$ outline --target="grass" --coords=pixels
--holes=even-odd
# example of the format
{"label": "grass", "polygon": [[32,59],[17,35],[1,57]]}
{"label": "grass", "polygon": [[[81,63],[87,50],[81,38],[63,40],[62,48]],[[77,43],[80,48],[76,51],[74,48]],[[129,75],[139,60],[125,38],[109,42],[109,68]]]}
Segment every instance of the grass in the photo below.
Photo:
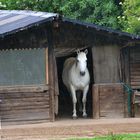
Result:
{"label": "grass", "polygon": [[108,134],[110,135],[97,137],[91,138],[80,138],[68,139],[71,140],[140,140],[140,134],[120,134],[116,135],[114,134]]}

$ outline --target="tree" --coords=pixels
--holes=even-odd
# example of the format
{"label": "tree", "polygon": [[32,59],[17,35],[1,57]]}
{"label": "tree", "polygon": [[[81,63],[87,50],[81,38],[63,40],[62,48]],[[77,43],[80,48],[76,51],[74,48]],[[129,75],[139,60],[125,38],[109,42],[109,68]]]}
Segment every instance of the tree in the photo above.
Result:
{"label": "tree", "polygon": [[0,9],[15,10],[32,10],[39,11],[54,12],[59,12],[59,8],[60,6],[61,0],[0,0]]}
{"label": "tree", "polygon": [[124,26],[124,31],[131,33],[132,33],[140,35],[140,0],[124,0],[124,2],[119,4],[122,4],[123,10],[123,14],[121,18],[120,19],[121,23],[122,22]]}
{"label": "tree", "polygon": [[118,7],[115,3],[114,0],[80,0],[68,0],[70,1],[64,0],[63,5],[61,8],[61,10],[65,16],[76,19],[89,22],[96,23],[100,25],[105,25],[103,26],[111,27],[115,29],[120,29],[120,26],[118,22],[118,18],[117,18],[120,14],[119,8]]}
{"label": "tree", "polygon": [[120,15],[120,11],[117,4],[116,5],[116,0],[0,0],[1,3],[0,6],[1,9],[19,9],[34,10],[39,11],[56,12],[62,14],[66,17],[67,17],[80,20],[94,23],[105,26],[110,27],[116,29],[120,29],[121,26],[120,25],[118,22],[118,18],[116,18]]}

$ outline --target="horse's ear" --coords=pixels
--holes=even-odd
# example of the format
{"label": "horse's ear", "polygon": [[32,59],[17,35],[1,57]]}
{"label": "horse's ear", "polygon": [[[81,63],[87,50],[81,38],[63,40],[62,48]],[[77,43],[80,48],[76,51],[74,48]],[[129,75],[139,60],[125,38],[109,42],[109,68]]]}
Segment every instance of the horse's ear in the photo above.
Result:
{"label": "horse's ear", "polygon": [[87,49],[84,51],[86,55],[88,54],[88,50]]}
{"label": "horse's ear", "polygon": [[81,53],[80,52],[79,48],[78,50],[77,48],[77,54]]}

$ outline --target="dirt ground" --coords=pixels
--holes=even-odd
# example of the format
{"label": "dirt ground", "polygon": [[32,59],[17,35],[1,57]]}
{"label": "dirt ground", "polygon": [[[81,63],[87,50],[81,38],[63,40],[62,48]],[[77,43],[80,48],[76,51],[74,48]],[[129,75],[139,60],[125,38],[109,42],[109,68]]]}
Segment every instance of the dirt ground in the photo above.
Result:
{"label": "dirt ground", "polygon": [[83,119],[71,120],[73,119],[58,120],[54,122],[47,122],[35,124],[14,125],[8,125],[2,126],[1,130],[0,131],[1,136],[1,140],[51,140],[49,139],[57,140],[69,138],[82,137],[92,137],[96,136],[109,134],[128,133],[140,133],[140,118],[126,118],[124,119],[100,119],[96,120],[90,119]]}

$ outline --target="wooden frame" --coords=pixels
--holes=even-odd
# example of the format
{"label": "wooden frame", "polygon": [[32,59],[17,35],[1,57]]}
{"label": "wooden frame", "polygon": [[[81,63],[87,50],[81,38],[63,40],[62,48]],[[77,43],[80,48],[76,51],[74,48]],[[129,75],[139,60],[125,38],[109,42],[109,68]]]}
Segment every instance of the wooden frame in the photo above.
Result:
{"label": "wooden frame", "polygon": [[100,110],[99,97],[99,88],[100,90],[99,86],[93,85],[92,86],[92,96],[93,104],[92,109],[93,107],[93,113],[92,111],[93,115],[94,120],[95,119],[99,119],[100,117]]}

